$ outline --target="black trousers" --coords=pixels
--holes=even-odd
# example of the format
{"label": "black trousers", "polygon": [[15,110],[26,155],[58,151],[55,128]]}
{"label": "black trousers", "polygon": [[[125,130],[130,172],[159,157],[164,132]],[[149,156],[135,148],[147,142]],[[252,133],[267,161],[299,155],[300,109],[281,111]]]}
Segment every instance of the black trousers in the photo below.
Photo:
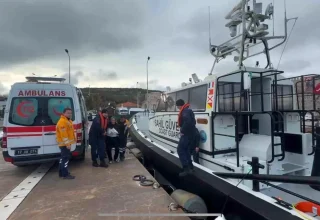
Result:
{"label": "black trousers", "polygon": [[198,164],[200,164],[199,161],[199,152],[196,152],[196,150],[192,150],[191,153],[193,157],[193,161]]}
{"label": "black trousers", "polygon": [[[106,150],[109,161],[113,161],[112,160],[116,161],[118,159],[119,155],[119,148],[120,146],[119,137],[107,137],[106,142]],[[112,148],[115,148],[115,152],[114,157],[112,157]]]}
{"label": "black trousers", "polygon": [[177,149],[177,152],[179,156],[180,161],[184,169],[189,168],[193,168],[192,160],[191,159],[191,155],[190,146],[192,142],[192,138],[188,136],[184,135],[183,134],[180,138]]}
{"label": "black trousers", "polygon": [[126,136],[123,136],[119,137],[119,142],[120,146],[119,144],[120,159],[124,159],[125,157],[125,153],[127,141],[127,137]]}
{"label": "black trousers", "polygon": [[65,146],[61,147],[60,146],[61,153],[61,157],[59,163],[59,176],[61,177],[65,177],[69,175],[68,166],[69,160],[71,156],[71,153],[69,149]]}

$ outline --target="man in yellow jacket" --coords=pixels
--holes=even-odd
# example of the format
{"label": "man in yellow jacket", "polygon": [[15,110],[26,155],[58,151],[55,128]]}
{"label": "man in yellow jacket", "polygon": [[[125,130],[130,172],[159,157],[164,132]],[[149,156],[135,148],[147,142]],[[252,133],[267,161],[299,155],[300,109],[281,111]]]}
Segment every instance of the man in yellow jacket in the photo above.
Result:
{"label": "man in yellow jacket", "polygon": [[71,119],[72,115],[72,109],[68,108],[65,108],[56,126],[56,137],[58,145],[61,151],[61,158],[59,164],[59,176],[65,179],[74,179],[75,177],[71,175],[70,174],[68,170],[68,165],[71,154],[71,145],[76,143],[76,140],[74,132],[73,123]]}

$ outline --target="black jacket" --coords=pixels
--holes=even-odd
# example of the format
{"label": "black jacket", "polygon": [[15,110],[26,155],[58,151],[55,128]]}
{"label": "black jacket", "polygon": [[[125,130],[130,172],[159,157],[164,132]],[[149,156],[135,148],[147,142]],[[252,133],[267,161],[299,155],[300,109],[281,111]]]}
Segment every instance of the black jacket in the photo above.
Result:
{"label": "black jacket", "polygon": [[123,122],[119,121],[118,123],[119,135],[120,138],[124,138],[127,137],[128,133],[128,131],[129,131],[127,126],[126,123],[127,122]]}
{"label": "black jacket", "polygon": [[193,145],[194,148],[199,147],[200,143],[200,134],[198,129],[196,127],[195,129],[194,144],[193,143],[194,147]]}
{"label": "black jacket", "polygon": [[93,119],[92,124],[89,131],[89,140],[93,140],[102,139],[104,138],[104,135],[103,135],[105,131],[102,127],[101,129],[101,121],[99,116],[98,116]]}
{"label": "black jacket", "polygon": [[194,135],[194,130],[195,132],[196,126],[195,128],[196,123],[194,114],[192,110],[188,108],[186,108],[182,111],[181,115],[182,119],[181,120],[180,132],[185,135],[192,136]]}

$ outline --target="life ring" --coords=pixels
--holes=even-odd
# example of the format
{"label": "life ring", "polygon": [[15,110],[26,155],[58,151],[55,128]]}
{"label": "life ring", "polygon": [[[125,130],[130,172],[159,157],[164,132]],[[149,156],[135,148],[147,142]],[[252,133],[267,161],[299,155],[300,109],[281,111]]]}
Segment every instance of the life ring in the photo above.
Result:
{"label": "life ring", "polygon": [[304,201],[303,202],[299,202],[293,206],[295,207],[295,208],[300,211],[306,213],[313,213],[318,215],[319,217],[320,215],[320,206],[316,204],[310,202]]}

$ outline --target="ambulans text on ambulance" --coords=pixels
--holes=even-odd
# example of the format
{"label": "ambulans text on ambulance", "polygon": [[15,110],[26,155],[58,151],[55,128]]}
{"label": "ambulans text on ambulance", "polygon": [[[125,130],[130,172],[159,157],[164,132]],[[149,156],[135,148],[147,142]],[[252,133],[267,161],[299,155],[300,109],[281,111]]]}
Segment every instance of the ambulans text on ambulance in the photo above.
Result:
{"label": "ambulans text on ambulance", "polygon": [[33,96],[31,97],[40,96],[62,96],[62,97],[66,96],[66,95],[65,91],[57,90],[45,91],[47,90],[20,90],[18,94],[18,96]]}

